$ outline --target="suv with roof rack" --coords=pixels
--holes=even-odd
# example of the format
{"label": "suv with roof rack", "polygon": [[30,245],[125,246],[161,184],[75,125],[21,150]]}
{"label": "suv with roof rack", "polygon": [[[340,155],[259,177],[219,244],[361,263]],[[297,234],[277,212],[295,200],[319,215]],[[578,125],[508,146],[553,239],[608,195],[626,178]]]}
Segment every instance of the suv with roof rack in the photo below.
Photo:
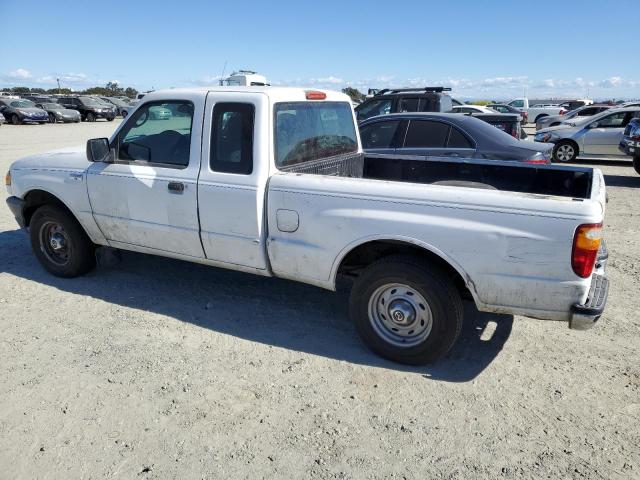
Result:
{"label": "suv with roof rack", "polygon": [[355,108],[358,121],[360,122],[374,116],[394,113],[417,112],[447,112],[452,109],[454,102],[452,98],[444,92],[451,91],[450,87],[426,87],[422,88],[384,89],[376,92],[373,97],[369,98]]}

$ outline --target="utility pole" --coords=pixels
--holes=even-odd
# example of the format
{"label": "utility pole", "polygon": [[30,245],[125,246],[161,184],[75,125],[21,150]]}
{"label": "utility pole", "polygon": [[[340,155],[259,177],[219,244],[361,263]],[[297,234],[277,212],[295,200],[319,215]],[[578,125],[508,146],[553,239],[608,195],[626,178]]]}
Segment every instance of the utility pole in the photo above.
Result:
{"label": "utility pole", "polygon": [[56,78],[58,87],[58,94],[62,93],[61,92],[60,83],[59,78]]}

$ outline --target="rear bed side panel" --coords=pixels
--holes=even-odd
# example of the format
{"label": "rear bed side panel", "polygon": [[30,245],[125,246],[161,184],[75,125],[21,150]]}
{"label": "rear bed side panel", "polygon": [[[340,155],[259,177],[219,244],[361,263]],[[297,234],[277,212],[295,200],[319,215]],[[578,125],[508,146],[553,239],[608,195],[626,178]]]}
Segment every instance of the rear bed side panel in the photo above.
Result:
{"label": "rear bed side panel", "polygon": [[[279,174],[272,177],[268,192],[269,254],[275,275],[318,285],[332,289],[340,260],[351,248],[372,239],[404,239],[434,252],[446,260],[461,273],[481,310],[511,311],[544,318],[568,320],[571,305],[585,300],[591,279],[581,279],[572,272],[570,260],[574,230],[579,224],[602,221],[602,208],[598,202],[456,187],[425,185],[297,174]],[[296,232],[282,232],[277,227],[278,209],[298,212],[299,222]]]}

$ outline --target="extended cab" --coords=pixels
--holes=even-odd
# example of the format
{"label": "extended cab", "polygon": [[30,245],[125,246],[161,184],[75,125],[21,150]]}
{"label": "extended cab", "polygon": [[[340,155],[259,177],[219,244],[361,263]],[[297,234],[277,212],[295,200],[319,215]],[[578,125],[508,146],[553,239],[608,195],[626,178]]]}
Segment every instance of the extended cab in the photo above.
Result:
{"label": "extended cab", "polygon": [[527,113],[528,121],[535,124],[538,120],[547,116],[558,115],[562,115],[568,111],[560,105],[553,105],[543,104],[530,105],[528,98],[522,97],[524,98],[517,98],[507,103],[507,105],[518,109]]}
{"label": "extended cab", "polygon": [[[350,314],[364,342],[376,352],[395,361],[418,364],[438,359],[450,349],[462,326],[462,297],[472,298],[480,310],[569,322],[572,329],[589,327],[601,316],[608,291],[601,241],[605,188],[600,170],[555,165],[526,165],[464,158],[364,156],[349,97],[335,92],[269,87],[222,87],[211,89],[174,89],[149,93],[109,139],[91,139],[84,148],[70,148],[24,158],[13,163],[7,176],[8,204],[20,225],[29,229],[33,251],[43,267],[56,276],[73,277],[89,272],[95,265],[95,248],[111,247],[159,255],[268,276],[285,278],[335,290],[337,277],[351,279]],[[172,110],[171,118],[159,121],[151,113],[157,106]]]}

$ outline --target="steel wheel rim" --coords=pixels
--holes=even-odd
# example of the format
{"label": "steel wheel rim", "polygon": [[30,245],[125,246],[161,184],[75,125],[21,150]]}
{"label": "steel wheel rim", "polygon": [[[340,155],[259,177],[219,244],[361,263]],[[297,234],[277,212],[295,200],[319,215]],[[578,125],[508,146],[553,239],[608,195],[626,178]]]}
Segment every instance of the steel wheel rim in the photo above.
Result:
{"label": "steel wheel rim", "polygon": [[557,152],[557,156],[560,161],[568,161],[572,159],[574,155],[575,154],[574,149],[571,145],[566,144],[558,147]]}
{"label": "steel wheel rim", "polygon": [[39,234],[41,250],[50,262],[60,266],[63,266],[70,262],[72,250],[68,235],[61,224],[53,221],[47,221],[42,224],[40,228]]}
{"label": "steel wheel rim", "polygon": [[433,317],[429,304],[423,295],[410,286],[398,283],[391,283],[378,287],[370,297],[368,307],[368,315],[370,323],[376,334],[390,344],[398,347],[409,348],[420,344],[428,338],[431,332],[433,324]]}

